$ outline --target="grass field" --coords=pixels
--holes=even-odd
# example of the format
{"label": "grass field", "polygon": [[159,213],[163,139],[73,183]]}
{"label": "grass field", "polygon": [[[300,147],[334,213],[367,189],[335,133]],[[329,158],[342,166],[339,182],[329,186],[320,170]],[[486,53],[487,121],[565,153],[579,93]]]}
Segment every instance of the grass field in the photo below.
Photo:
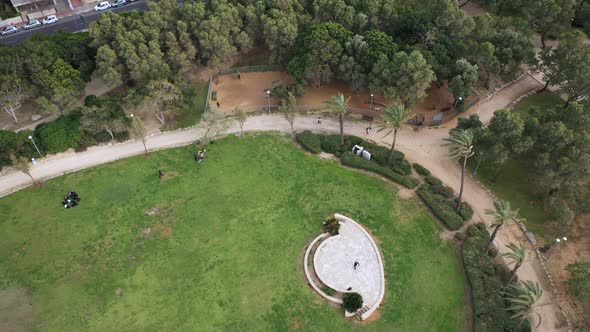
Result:
{"label": "grass field", "polygon": [[[506,161],[496,182],[491,181],[494,174],[495,170],[485,166],[486,162],[485,157],[481,163],[477,174],[481,181],[499,197],[510,202],[513,207],[518,208],[521,216],[526,219],[525,223],[529,229],[538,235],[544,236],[547,230],[545,224],[551,217],[544,212],[542,197],[533,194],[531,180],[527,173],[527,169],[526,162],[518,159],[510,159]],[[542,93],[532,95],[524,99],[516,105],[514,111],[520,113],[523,118],[527,118],[527,112],[530,107],[535,106],[542,108],[550,108],[559,107],[563,102],[559,96],[551,92],[547,91]],[[470,161],[470,168],[473,170],[477,163],[479,156],[477,156]]]}
{"label": "grass field", "polygon": [[184,93],[184,98],[183,107],[174,120],[167,124],[166,130],[171,130],[193,126],[201,119],[204,109],[207,96],[208,82],[195,82],[190,85]]}
{"label": "grass field", "polygon": [[[353,330],[388,331],[461,331],[465,329],[464,280],[455,248],[439,238],[441,228],[414,199],[400,199],[394,186],[380,179],[341,168],[336,163],[305,154],[285,138],[266,134],[244,139],[229,137],[210,146],[205,161],[196,167],[192,159],[192,148],[186,147],[155,152],[147,159],[140,156],[70,174],[45,182],[42,189],[25,189],[0,200],[0,294],[13,294],[0,301],[3,317],[20,317],[31,329],[53,331],[342,331]],[[383,252],[386,276],[386,293],[379,320],[364,326],[344,320],[342,313],[319,298],[307,285],[300,268],[300,257],[306,244],[320,232],[320,223],[333,212],[347,213],[368,227],[378,240]],[[64,194],[74,188],[82,198],[80,206],[67,210],[59,204]],[[23,309],[23,297],[32,304],[32,310]],[[156,174],[162,168],[166,175],[161,181]]]}

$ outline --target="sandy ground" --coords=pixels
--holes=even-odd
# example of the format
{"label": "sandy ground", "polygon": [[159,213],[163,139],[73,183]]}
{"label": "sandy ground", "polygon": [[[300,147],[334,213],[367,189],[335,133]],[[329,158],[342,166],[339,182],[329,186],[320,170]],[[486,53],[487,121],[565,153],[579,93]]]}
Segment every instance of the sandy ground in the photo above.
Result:
{"label": "sandy ground", "polygon": [[[442,139],[448,135],[448,131],[455,123],[448,123],[438,128],[430,128],[419,131],[404,130],[399,135],[398,140],[399,148],[411,162],[417,162],[430,169],[432,173],[454,189],[458,190],[460,175],[459,167],[446,158],[447,151],[441,145]],[[91,147],[87,151],[80,153],[67,152],[45,158],[32,167],[31,174],[38,179],[45,179],[61,175],[65,173],[143,153],[142,143],[135,140],[120,144]],[[495,110],[506,107],[519,96],[538,87],[538,82],[526,75],[521,81],[506,88],[489,100],[475,107],[486,123]],[[467,175],[465,185],[465,200],[473,207],[476,217],[489,224],[491,221],[484,210],[493,208],[493,195],[485,189],[471,177]],[[150,136],[147,143],[149,148],[154,150],[189,144],[201,137],[203,130],[199,127]],[[244,127],[246,131],[276,130],[290,132],[289,124],[279,115],[260,115],[249,118]],[[544,318],[542,324],[534,331],[560,331],[564,328],[557,315],[558,310],[555,304],[551,303],[538,309]],[[338,123],[331,119],[324,119],[321,125],[317,125],[316,117],[297,117],[295,124],[296,130],[304,130],[308,129],[323,132],[338,132]],[[31,184],[29,180],[23,173],[10,173],[0,177],[0,197]],[[538,269],[536,258],[532,258],[521,267],[518,274],[521,280],[540,281],[542,285],[546,284],[543,275]],[[496,240],[496,244],[501,252],[505,251],[506,244],[510,242],[524,242],[522,233],[513,225],[502,230]],[[365,136],[366,122],[349,122],[345,123],[345,133]],[[372,133],[369,138],[386,145],[390,143],[391,137]],[[541,303],[550,303],[552,294],[546,289]],[[228,131],[236,134],[240,129],[234,124]]]}
{"label": "sandy ground", "polygon": [[[257,111],[269,104],[266,92],[272,85],[272,81],[281,81],[292,84],[293,78],[286,72],[257,72],[255,73],[241,73],[240,78],[235,75],[225,75],[220,78],[218,83],[214,80],[213,90],[217,92],[217,96],[219,103],[219,110],[226,113],[230,113],[237,107],[245,111]],[[335,81],[320,88],[306,86],[304,96],[297,100],[298,106],[306,106],[316,109],[321,109],[325,101],[342,92],[346,97],[350,97],[349,106],[354,108],[368,109],[372,106],[376,111],[382,109],[392,102],[379,93],[374,95],[372,105],[370,91],[354,92],[342,81]],[[428,120],[437,112],[451,109],[453,105],[453,97],[446,84],[440,89],[433,84],[427,91],[427,97],[412,109],[414,114],[422,113]],[[281,101],[271,95],[270,102],[271,106],[280,105]]]}

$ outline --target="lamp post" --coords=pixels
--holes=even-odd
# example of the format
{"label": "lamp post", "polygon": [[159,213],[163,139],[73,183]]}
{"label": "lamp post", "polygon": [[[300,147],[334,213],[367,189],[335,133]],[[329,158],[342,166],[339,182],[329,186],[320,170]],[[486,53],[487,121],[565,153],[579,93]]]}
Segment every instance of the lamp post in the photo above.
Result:
{"label": "lamp post", "polygon": [[373,98],[374,94],[372,92],[370,95],[371,99],[370,97],[370,109],[368,110],[372,111]]}
{"label": "lamp post", "polygon": [[36,160],[33,156],[31,159],[32,164],[35,165],[36,164]]}
{"label": "lamp post", "polygon": [[30,135],[27,137],[31,140],[35,147],[39,155],[40,157],[41,155],[40,150],[38,148],[32,136]]}
{"label": "lamp post", "polygon": [[475,169],[473,173],[473,175],[476,175],[482,159],[484,154],[484,152],[482,151],[480,151],[479,156],[479,158]]}
{"label": "lamp post", "polygon": [[271,94],[270,90],[268,90],[266,91],[268,103],[268,113],[270,113],[270,92]]}
{"label": "lamp post", "polygon": [[462,101],[463,98],[462,97],[458,97],[455,101],[454,107],[452,108],[456,109],[458,102]]}

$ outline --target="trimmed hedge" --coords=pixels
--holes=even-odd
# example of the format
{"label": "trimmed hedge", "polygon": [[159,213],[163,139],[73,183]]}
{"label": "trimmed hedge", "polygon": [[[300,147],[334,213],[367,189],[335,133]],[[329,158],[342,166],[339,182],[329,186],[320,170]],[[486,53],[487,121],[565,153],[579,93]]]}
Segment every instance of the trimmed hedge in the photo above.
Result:
{"label": "trimmed hedge", "polygon": [[312,153],[318,154],[322,151],[321,146],[321,136],[313,133],[308,130],[296,134],[296,141],[300,144],[306,149]]}
{"label": "trimmed hedge", "polygon": [[427,176],[431,174],[430,171],[421,165],[417,163],[415,163],[414,162],[413,167],[417,174],[421,175],[422,176]]}
{"label": "trimmed hedge", "polygon": [[384,176],[410,189],[415,188],[419,183],[418,179],[405,177],[389,169],[379,165],[373,162],[365,160],[349,151],[347,151],[342,154],[341,161],[344,165],[355,168],[367,170]]}
{"label": "trimmed hedge", "polygon": [[418,194],[422,199],[432,210],[437,217],[451,230],[458,230],[463,225],[464,221],[461,216],[456,213],[450,205],[449,207],[448,201],[443,196],[432,193],[427,186],[422,185],[417,191]]}
{"label": "trimmed hedge", "polygon": [[403,159],[400,161],[396,161],[395,159],[391,167],[393,171],[405,176],[407,176],[411,174],[411,166],[410,164],[407,160]]}
{"label": "trimmed hedge", "polygon": [[35,130],[35,134],[39,139],[38,143],[46,153],[55,153],[62,152],[70,148],[77,148],[84,134],[80,129],[80,122],[81,112],[73,112],[67,115],[59,117],[57,120],[51,122],[40,124]]}
{"label": "trimmed hedge", "polygon": [[462,218],[466,221],[470,220],[473,215],[474,212],[472,208],[468,203],[464,202],[463,202],[459,213]]}
{"label": "trimmed hedge", "polygon": [[[475,331],[479,332],[506,331],[513,331],[518,324],[518,320],[510,319],[511,314],[506,309],[507,305],[502,296],[504,287],[502,280],[505,276],[506,267],[494,265],[488,254],[483,252],[483,249],[489,236],[484,224],[481,223],[476,225],[471,225],[467,230],[468,237],[465,241],[462,248],[462,257],[468,280],[471,286],[475,324]],[[530,331],[530,325],[528,321],[525,321],[518,331]]]}

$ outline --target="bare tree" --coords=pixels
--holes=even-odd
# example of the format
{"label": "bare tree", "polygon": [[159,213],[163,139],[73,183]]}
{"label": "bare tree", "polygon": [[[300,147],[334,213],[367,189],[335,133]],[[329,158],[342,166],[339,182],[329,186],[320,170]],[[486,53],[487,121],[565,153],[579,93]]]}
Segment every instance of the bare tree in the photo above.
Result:
{"label": "bare tree", "polygon": [[13,167],[30,177],[33,182],[33,186],[40,187],[41,183],[42,182],[38,181],[31,175],[30,171],[30,167],[29,160],[25,157],[21,157],[23,156],[18,157],[13,154],[9,156]]}
{"label": "bare tree", "polygon": [[19,124],[16,112],[21,108],[23,99],[27,97],[27,86],[18,76],[13,74],[14,75],[5,75],[0,77],[0,105],[4,111],[12,117],[17,125]]}
{"label": "bare tree", "polygon": [[90,132],[95,134],[104,131],[108,132],[112,140],[115,140],[114,133],[116,131],[122,130],[126,127],[122,118],[107,109],[101,108],[94,106],[82,107],[82,113],[81,124],[83,128]]}
{"label": "bare tree", "polygon": [[297,114],[296,99],[294,95],[290,92],[289,92],[287,97],[286,99],[282,101],[284,106],[283,110],[283,114],[285,118],[288,122],[291,128],[292,132],[292,136],[294,139],[295,135],[294,122]]}
{"label": "bare tree", "polygon": [[242,110],[238,107],[237,106],[234,110],[235,118],[240,128],[240,137],[244,138],[243,137],[243,127],[245,123],[247,120],[247,114]]}
{"label": "bare tree", "polygon": [[131,133],[132,137],[136,138],[141,140],[144,147],[145,155],[146,156],[148,156],[147,141],[147,132],[145,126],[143,122],[139,116],[134,116],[134,114],[131,114],[132,122],[131,129]]}
{"label": "bare tree", "polygon": [[176,104],[182,97],[182,93],[174,84],[166,80],[157,80],[149,83],[147,87],[148,95],[143,99],[142,108],[151,112],[153,112],[156,117],[161,124],[165,124],[166,118],[166,113],[172,114],[178,109]]}
{"label": "bare tree", "polygon": [[205,131],[202,138],[205,143],[211,138],[209,136],[212,131],[215,137],[221,133],[223,129],[227,125],[224,114],[216,111],[212,109],[212,110],[204,113],[203,118],[203,122]]}

